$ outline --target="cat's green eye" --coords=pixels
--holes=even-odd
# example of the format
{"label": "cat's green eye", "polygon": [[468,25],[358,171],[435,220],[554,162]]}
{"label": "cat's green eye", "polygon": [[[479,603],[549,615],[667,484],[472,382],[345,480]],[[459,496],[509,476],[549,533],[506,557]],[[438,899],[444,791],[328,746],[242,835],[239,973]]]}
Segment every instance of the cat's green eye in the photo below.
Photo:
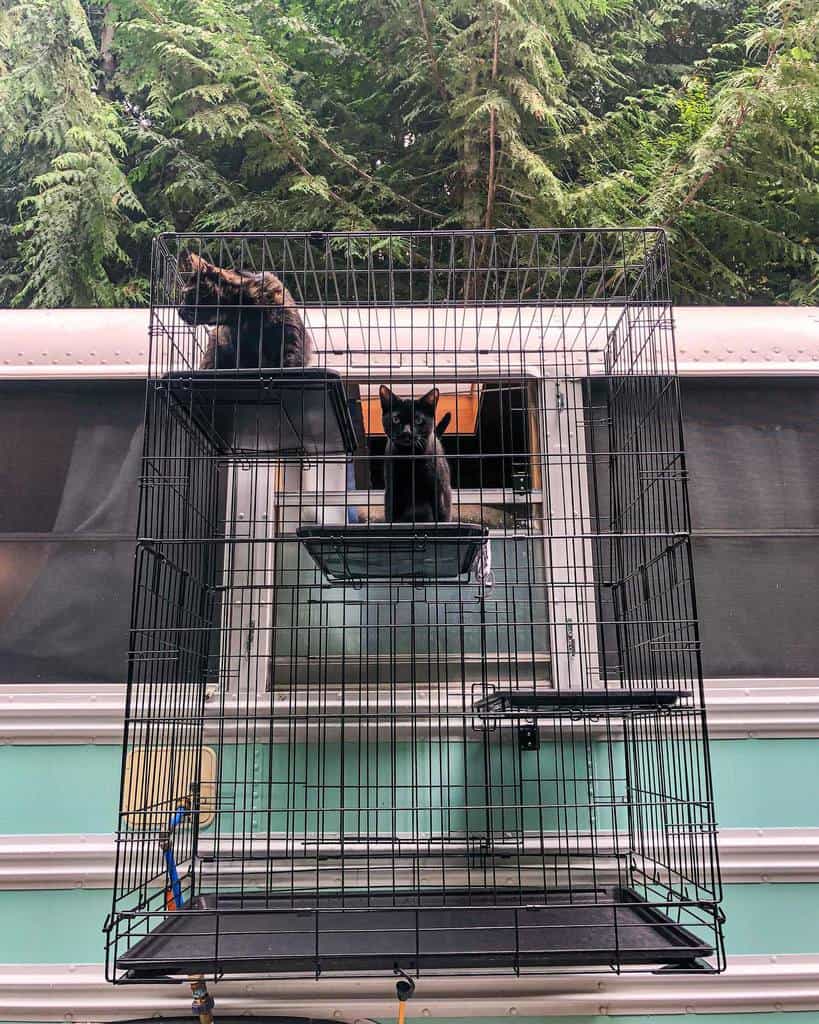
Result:
{"label": "cat's green eye", "polygon": [[392,421],[394,424],[398,424],[402,421],[401,420],[400,414],[396,413],[395,412],[392,416]]}

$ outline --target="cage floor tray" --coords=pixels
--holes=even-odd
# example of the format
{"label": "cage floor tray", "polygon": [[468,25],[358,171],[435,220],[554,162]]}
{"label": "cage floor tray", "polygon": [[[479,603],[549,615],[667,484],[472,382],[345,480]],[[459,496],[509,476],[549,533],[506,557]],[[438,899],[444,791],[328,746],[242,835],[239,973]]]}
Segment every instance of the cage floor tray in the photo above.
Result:
{"label": "cage floor tray", "polygon": [[356,436],[342,379],[338,373],[320,368],[295,368],[291,369],[251,369],[186,371],[170,373],[163,378],[173,395],[220,448],[250,455],[257,454],[329,455],[351,453],[356,447]]}
{"label": "cage floor tray", "polygon": [[319,567],[331,581],[392,580],[396,579],[425,580],[454,579],[469,573],[488,535],[488,530],[483,526],[464,524],[429,524],[416,525],[378,524],[345,526],[302,527],[296,533]]}
{"label": "cage floor tray", "polygon": [[427,892],[419,904],[416,896],[339,896],[331,894],[284,899],[199,896],[200,909],[174,912],[116,961],[118,967],[136,978],[195,972],[273,972],[352,971],[476,968],[543,967],[547,966],[672,965],[711,955],[714,950],[627,889],[610,888],[575,892],[570,906],[566,890],[505,895],[501,893]]}
{"label": "cage floor tray", "polygon": [[487,717],[508,715],[527,718],[589,712],[617,714],[657,710],[672,707],[679,701],[691,695],[691,691],[673,688],[610,689],[603,690],[586,690],[574,692],[563,690],[533,692],[519,691],[494,691],[474,704],[474,710]]}

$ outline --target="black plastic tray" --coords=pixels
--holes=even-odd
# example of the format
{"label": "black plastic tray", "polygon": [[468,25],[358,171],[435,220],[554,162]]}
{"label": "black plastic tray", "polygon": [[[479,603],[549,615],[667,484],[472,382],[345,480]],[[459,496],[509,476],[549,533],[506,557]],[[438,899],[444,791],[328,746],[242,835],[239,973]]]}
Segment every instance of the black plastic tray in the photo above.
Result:
{"label": "black plastic tray", "polygon": [[162,380],[178,403],[221,449],[244,455],[269,454],[317,456],[352,453],[356,446],[356,436],[341,376],[334,371],[318,368],[294,368],[290,369],[252,369],[184,371],[167,374]]}
{"label": "black plastic tray", "polygon": [[591,712],[618,714],[633,712],[653,711],[673,707],[680,700],[691,696],[691,691],[672,688],[656,688],[622,689],[611,688],[603,690],[586,690],[574,692],[563,690],[531,692],[495,690],[474,704],[474,710],[485,717],[498,717],[506,715],[528,718],[565,714]]}
{"label": "black plastic tray", "polygon": [[440,524],[428,523],[415,526],[396,524],[374,524],[345,526],[301,527],[297,535],[326,577],[331,581],[426,580],[455,579],[469,573],[488,535],[487,527],[467,524]]}
{"label": "black plastic tray", "polygon": [[419,901],[416,895],[363,896],[312,895],[290,899],[198,896],[199,910],[184,909],[172,914],[117,960],[117,967],[137,978],[210,971],[279,973],[325,971],[381,971],[426,969],[543,967],[550,966],[603,967],[621,965],[678,965],[711,955],[713,949],[626,888],[577,891],[570,897],[566,890],[517,893],[428,892]]}

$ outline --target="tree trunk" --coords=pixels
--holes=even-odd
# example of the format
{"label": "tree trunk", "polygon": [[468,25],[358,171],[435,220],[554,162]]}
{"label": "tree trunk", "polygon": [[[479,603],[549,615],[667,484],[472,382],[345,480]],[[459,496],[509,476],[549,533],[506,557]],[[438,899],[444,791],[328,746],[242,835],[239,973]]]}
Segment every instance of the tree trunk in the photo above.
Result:
{"label": "tree trunk", "polygon": [[[470,127],[464,131],[461,161],[462,193],[462,227],[467,228],[481,228],[484,217],[484,201],[481,172],[481,151],[480,142]],[[478,81],[478,70],[474,68],[470,75],[469,94],[474,97],[477,91]]]}
{"label": "tree trunk", "polygon": [[112,12],[110,3],[104,6],[101,29],[99,50],[102,75],[100,86],[101,93],[110,98],[114,92],[113,81],[116,70],[116,63],[113,51],[114,25]]}
{"label": "tree trunk", "polygon": [[[496,112],[494,108],[490,112],[489,137],[489,164],[487,184],[487,194],[484,226],[487,230],[493,227],[495,198],[497,183],[497,161],[496,146],[497,142],[496,121]],[[491,80],[493,89],[497,81],[499,62],[499,33],[500,23],[498,11],[496,6],[494,16],[493,46],[492,69]]]}

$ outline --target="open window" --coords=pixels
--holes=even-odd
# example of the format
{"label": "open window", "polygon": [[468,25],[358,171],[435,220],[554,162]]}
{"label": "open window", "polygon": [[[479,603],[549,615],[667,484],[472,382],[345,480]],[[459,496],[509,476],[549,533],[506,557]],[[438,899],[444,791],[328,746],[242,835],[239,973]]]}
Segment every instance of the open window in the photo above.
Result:
{"label": "open window", "polygon": [[[276,534],[269,591],[261,603],[270,626],[270,661],[266,672],[259,657],[258,682],[286,694],[312,683],[371,686],[380,682],[417,683],[443,691],[477,685],[501,691],[550,687],[586,687],[598,684],[596,603],[591,544],[591,517],[585,432],[588,411],[580,381],[539,382],[525,375],[452,380],[421,374],[394,389],[403,396],[439,389],[438,423],[448,412],[451,422],[440,437],[452,476],[452,520],[455,527],[481,535],[462,534],[455,551],[459,559],[470,542],[475,552],[472,563],[461,561],[461,575],[436,573],[417,579],[355,577],[356,543],[377,544],[382,528],[390,532],[386,556],[394,571],[402,556],[422,566],[424,557],[440,566],[445,558],[433,545],[444,528],[418,527],[415,547],[407,554],[396,526],[384,523],[384,463],[387,440],[381,420],[379,379],[348,383],[348,399],[358,442],[350,457],[285,468],[275,478],[280,488],[270,498]],[[349,568],[348,579],[337,573],[338,565]],[[313,526],[323,535],[320,543],[314,540]],[[321,663],[321,681],[314,678]]]}

